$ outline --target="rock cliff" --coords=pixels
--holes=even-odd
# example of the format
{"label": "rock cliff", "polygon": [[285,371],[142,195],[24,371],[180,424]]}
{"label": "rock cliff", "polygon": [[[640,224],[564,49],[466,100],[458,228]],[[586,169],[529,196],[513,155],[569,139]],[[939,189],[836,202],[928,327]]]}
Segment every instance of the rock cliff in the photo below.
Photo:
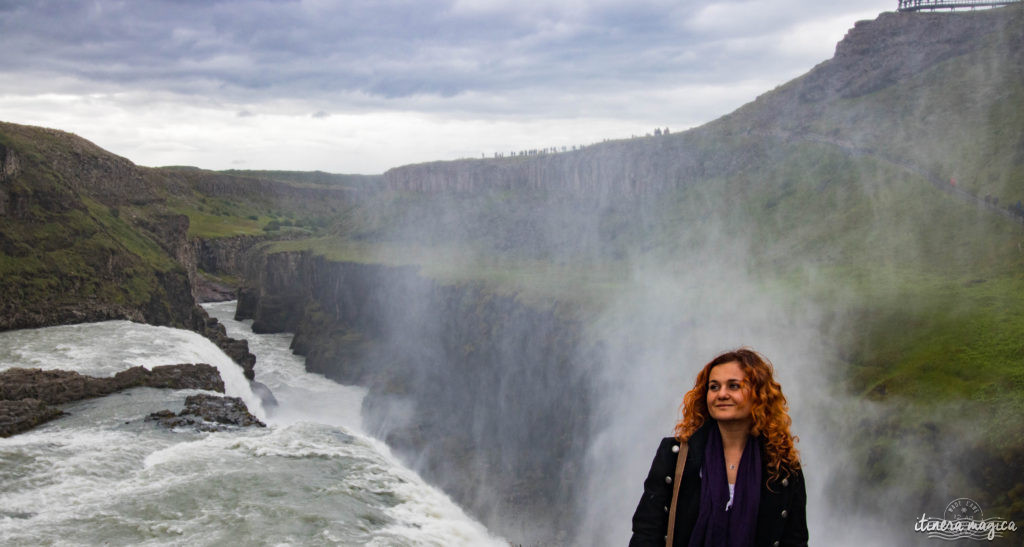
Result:
{"label": "rock cliff", "polygon": [[[726,169],[733,161],[726,158],[702,156],[702,143],[691,135],[671,135],[630,140],[612,141],[594,145],[576,151],[525,157],[424,163],[399,167],[387,171],[384,175],[385,184],[391,189],[432,193],[441,192],[470,192],[482,190],[543,189],[597,197],[632,195],[659,191],[683,181],[691,181],[711,170]],[[727,159],[725,166],[717,163]]]}

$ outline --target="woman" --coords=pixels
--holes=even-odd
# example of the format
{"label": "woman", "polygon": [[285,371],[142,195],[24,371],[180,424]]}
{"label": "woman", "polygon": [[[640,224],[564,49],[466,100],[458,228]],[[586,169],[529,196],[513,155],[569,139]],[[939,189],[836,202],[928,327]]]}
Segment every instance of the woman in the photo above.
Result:
{"label": "woman", "polygon": [[663,439],[644,484],[644,493],[634,514],[631,547],[665,545],[678,455],[685,448],[686,457],[676,502],[672,545],[685,547],[752,546],[760,547],[807,546],[805,485],[790,426],[787,404],[780,385],[773,379],[773,366],[757,352],[744,348],[720,355],[708,363],[697,376],[694,388],[686,394],[682,406],[682,419],[675,425],[675,436]]}

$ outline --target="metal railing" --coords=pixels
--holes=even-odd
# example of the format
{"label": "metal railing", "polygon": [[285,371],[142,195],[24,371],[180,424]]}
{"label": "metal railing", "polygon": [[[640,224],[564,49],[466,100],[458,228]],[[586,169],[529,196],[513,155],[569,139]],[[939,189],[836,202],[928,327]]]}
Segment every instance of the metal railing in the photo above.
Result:
{"label": "metal railing", "polygon": [[947,9],[951,10],[960,9],[988,8],[1020,3],[1021,0],[1000,0],[981,1],[977,0],[973,1],[969,0],[899,0],[898,12],[908,12],[926,10],[933,10]]}

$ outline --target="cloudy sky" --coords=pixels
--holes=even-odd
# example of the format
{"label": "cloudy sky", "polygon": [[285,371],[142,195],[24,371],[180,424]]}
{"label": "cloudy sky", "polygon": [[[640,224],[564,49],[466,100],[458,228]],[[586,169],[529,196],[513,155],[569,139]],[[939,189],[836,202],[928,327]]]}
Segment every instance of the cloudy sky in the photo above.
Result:
{"label": "cloudy sky", "polygon": [[897,0],[563,0],[539,2],[528,0],[237,0],[0,0],[0,120],[70,130],[141,165],[194,165],[205,168],[321,170],[344,173],[379,173],[397,165],[523,149],[585,144],[669,127],[675,131],[702,124],[728,112],[829,58],[838,42],[854,23],[894,9]]}

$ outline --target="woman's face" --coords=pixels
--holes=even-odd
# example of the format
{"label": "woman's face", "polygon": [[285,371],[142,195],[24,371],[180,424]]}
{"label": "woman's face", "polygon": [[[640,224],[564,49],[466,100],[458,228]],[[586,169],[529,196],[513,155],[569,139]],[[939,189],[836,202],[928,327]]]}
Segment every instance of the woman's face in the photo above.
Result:
{"label": "woman's face", "polygon": [[719,422],[726,421],[737,421],[750,420],[752,405],[749,388],[745,374],[738,363],[734,361],[715,366],[710,370],[707,398],[707,404],[711,417]]}

